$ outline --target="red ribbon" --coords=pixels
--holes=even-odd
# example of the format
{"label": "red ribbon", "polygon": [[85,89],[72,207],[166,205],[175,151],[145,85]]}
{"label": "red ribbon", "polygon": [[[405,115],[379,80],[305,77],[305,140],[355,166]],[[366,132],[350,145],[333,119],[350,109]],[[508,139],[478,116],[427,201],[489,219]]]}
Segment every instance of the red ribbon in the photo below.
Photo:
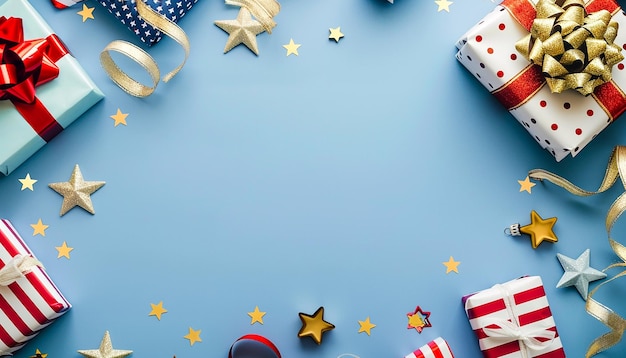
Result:
{"label": "red ribbon", "polygon": [[229,351],[228,358],[234,358],[233,351],[235,346],[238,342],[245,341],[253,341],[261,343],[271,350],[275,355],[276,358],[282,358],[280,353],[278,349],[271,341],[264,337],[260,335],[252,334],[248,334],[239,338],[234,342]]}
{"label": "red ribbon", "polygon": [[[507,109],[511,110],[520,106],[527,102],[545,84],[545,80],[541,72],[541,67],[537,65],[531,65],[501,87],[492,92],[500,102],[504,104]],[[626,95],[612,80],[597,87],[592,95],[608,116],[612,120],[618,117],[626,110]],[[505,0],[500,4],[507,9],[511,16],[527,30],[530,31],[533,22],[536,16],[536,11],[533,3],[529,0]],[[588,13],[596,12],[603,9],[608,11],[613,15],[620,11],[619,5],[613,0],[592,0],[586,4],[586,9]]]}
{"label": "red ribbon", "polygon": [[55,34],[40,39],[24,40],[22,18],[7,18],[1,15],[0,20],[0,100],[10,100],[20,114],[46,143],[64,129],[36,96],[36,87],[53,80],[58,77],[60,71],[55,62],[65,55],[69,53],[59,38]]}

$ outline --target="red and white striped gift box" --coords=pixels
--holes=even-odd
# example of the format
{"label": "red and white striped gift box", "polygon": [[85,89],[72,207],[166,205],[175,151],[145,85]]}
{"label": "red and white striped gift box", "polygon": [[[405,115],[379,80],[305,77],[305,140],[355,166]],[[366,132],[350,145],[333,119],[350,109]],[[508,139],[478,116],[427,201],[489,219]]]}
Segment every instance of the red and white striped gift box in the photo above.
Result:
{"label": "red and white striped gift box", "polygon": [[53,5],[58,8],[61,9],[63,9],[74,5],[80,2],[82,2],[85,0],[51,0]]}
{"label": "red and white striped gift box", "polygon": [[[50,324],[55,319],[70,309],[71,305],[64,297],[43,269],[35,266],[31,271],[7,286],[0,286],[0,355],[9,354],[18,350],[31,339],[41,330]],[[0,270],[13,258],[19,254],[26,256],[34,256],[14,227],[6,220],[0,220]]]}
{"label": "red and white striped gift box", "polygon": [[443,338],[439,337],[434,340],[419,348],[415,351],[404,357],[406,358],[455,358],[449,346]]}
{"label": "red and white striped gift box", "polygon": [[565,355],[541,280],[540,276],[527,276],[498,285],[463,298],[467,315],[471,326],[477,336],[480,348],[485,358],[525,358],[530,357],[553,358],[564,358]]}

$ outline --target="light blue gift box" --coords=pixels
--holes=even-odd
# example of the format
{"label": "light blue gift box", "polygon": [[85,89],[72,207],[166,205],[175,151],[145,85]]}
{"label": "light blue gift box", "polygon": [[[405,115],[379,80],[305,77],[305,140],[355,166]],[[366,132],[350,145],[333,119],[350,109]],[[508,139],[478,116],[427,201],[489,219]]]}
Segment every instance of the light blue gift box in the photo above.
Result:
{"label": "light blue gift box", "polygon": [[[53,80],[36,88],[36,96],[64,129],[105,96],[88,76],[75,58],[68,54],[59,59],[56,63],[60,70],[59,76]],[[8,175],[47,143],[40,137],[17,111],[12,103],[4,99],[0,104],[0,173]],[[18,17],[23,19],[24,35],[25,40],[44,38],[54,32],[36,10],[25,0],[8,0],[0,5],[0,15],[7,17]]]}

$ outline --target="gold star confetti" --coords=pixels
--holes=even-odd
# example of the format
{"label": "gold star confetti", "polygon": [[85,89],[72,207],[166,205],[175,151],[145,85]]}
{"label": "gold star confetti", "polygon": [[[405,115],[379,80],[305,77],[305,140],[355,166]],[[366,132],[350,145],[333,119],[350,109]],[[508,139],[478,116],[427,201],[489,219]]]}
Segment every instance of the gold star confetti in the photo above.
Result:
{"label": "gold star confetti", "polygon": [[345,35],[341,32],[340,27],[336,27],[338,28],[330,28],[329,30],[330,32],[329,39],[333,39],[338,43],[341,38]]}
{"label": "gold star confetti", "polygon": [[518,230],[523,233],[531,236],[531,243],[533,248],[537,248],[543,241],[552,242],[557,242],[558,238],[553,231],[553,227],[558,218],[554,217],[543,220],[536,211],[532,210],[531,213],[531,224],[522,227]]}
{"label": "gold star confetti", "polygon": [[201,330],[193,330],[190,326],[189,328],[189,332],[188,334],[184,336],[184,338],[189,340],[190,341],[190,345],[193,346],[194,343],[198,342],[202,342],[201,338],[200,337]]}
{"label": "gold star confetti", "polygon": [[46,353],[41,353],[39,349],[36,349],[36,351],[34,355],[30,356],[30,358],[47,358],[48,354]]}
{"label": "gold star confetti", "polygon": [[70,252],[75,248],[70,247],[69,248],[64,240],[63,245],[59,247],[55,247],[58,252],[58,254],[57,258],[65,257],[68,259],[70,259]]}
{"label": "gold star confetti", "polygon": [[422,330],[427,327],[433,327],[429,321],[430,312],[423,311],[420,306],[417,306],[414,312],[407,313],[408,322],[407,329],[416,329],[421,335]]}
{"label": "gold star confetti", "polygon": [[163,302],[161,301],[157,304],[152,304],[151,302],[151,311],[149,314],[149,316],[156,316],[158,320],[161,320],[161,315],[167,312],[168,311],[164,308],[163,307]]}
{"label": "gold star confetti", "polygon": [[443,266],[444,264],[446,267],[446,274],[447,274],[453,271],[456,273],[459,273],[458,268],[458,267],[460,263],[459,261],[455,261],[453,257],[451,255],[449,259],[447,262],[443,262]]}
{"label": "gold star confetti", "polygon": [[83,4],[82,10],[76,13],[82,16],[82,22],[84,22],[88,19],[94,19],[93,12],[95,8],[90,8]]}
{"label": "gold star confetti", "polygon": [[118,108],[116,113],[117,114],[109,116],[116,122],[114,122],[114,126],[116,127],[120,124],[127,125],[126,119],[128,115],[128,113],[122,113],[120,109]]}
{"label": "gold star confetti", "polygon": [[254,310],[254,311],[246,313],[251,317],[251,325],[255,323],[256,322],[260,322],[258,323],[263,324],[263,317],[266,313],[259,310],[259,309],[257,305]]}
{"label": "gold star confetti", "polygon": [[324,311],[324,307],[319,307],[313,315],[309,315],[304,313],[298,313],[302,323],[302,327],[298,333],[298,337],[302,338],[308,336],[312,338],[318,345],[322,343],[323,333],[331,330],[336,327],[323,319]]}
{"label": "gold star confetti", "polygon": [[109,333],[110,332],[106,331],[100,345],[99,349],[85,350],[78,350],[78,353],[88,358],[122,358],[132,354],[132,350],[118,350],[113,348]]}
{"label": "gold star confetti", "polygon": [[22,191],[26,189],[28,189],[32,191],[34,191],[34,187],[32,186],[38,181],[36,180],[31,178],[29,173],[27,173],[26,177],[22,179],[18,179],[21,184],[22,184],[21,189]]}
{"label": "gold star confetti", "polygon": [[68,182],[56,183],[49,184],[49,187],[64,197],[60,213],[60,217],[76,206],[79,206],[90,213],[95,214],[90,195],[106,184],[102,181],[84,181],[82,174],[78,165],[76,165],[72,173]]}
{"label": "gold star confetti", "polygon": [[526,191],[530,194],[531,192],[531,188],[535,186],[536,184],[531,182],[529,178],[529,176],[528,176],[523,180],[518,180],[518,182],[520,186],[519,192]]}
{"label": "gold star confetti", "polygon": [[302,45],[300,44],[295,44],[292,38],[289,43],[290,44],[283,45],[283,46],[287,51],[286,57],[292,54],[295,54],[296,56],[300,55],[298,53],[298,48]]}
{"label": "gold star confetti", "polygon": [[376,327],[376,325],[370,322],[370,318],[369,316],[363,321],[358,321],[358,322],[360,326],[358,333],[362,333],[363,332],[367,333],[368,336],[371,335],[371,329],[375,327]]}
{"label": "gold star confetti", "polygon": [[33,236],[35,236],[38,234],[45,237],[45,231],[49,226],[43,224],[41,218],[40,218],[36,224],[32,224],[30,225],[33,229]]}
{"label": "gold star confetti", "polygon": [[257,35],[265,31],[265,30],[262,24],[252,18],[250,13],[246,8],[242,7],[240,10],[236,20],[221,20],[213,22],[217,26],[229,34],[224,51],[225,54],[235,47],[242,43],[255,54],[258,55],[258,49],[256,39],[256,35]]}
{"label": "gold star confetti", "polygon": [[447,11],[448,12],[450,11],[449,6],[454,3],[453,2],[445,0],[435,0],[434,2],[438,5],[438,9],[437,11],[439,12],[443,10]]}

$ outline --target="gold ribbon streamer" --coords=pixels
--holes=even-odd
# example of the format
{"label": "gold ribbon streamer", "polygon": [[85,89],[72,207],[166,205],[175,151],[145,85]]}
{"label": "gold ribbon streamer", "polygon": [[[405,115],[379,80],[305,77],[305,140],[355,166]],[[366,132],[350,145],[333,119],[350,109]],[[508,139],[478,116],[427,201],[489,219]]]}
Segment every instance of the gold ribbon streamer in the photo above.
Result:
{"label": "gold ribbon streamer", "polygon": [[[138,97],[145,97],[150,95],[155,91],[160,79],[160,71],[157,63],[147,52],[136,46],[126,41],[117,40],[108,44],[103,50],[100,55],[100,60],[104,69],[112,80],[122,89],[129,94]],[[188,58],[190,50],[190,42],[185,32],[177,24],[155,11],[141,0],[136,0],[136,5],[138,13],[143,19],[147,23],[174,40],[183,48],[185,55],[182,63],[163,77],[163,82],[167,82],[173,78],[184,66]],[[110,55],[110,51],[115,51],[129,58],[138,64],[147,71],[152,80],[152,86],[147,86],[135,80],[119,67]]]}
{"label": "gold ribbon streamer", "polygon": [[532,26],[530,33],[516,43],[515,47],[526,59],[541,67],[547,83],[553,93],[560,93],[568,89],[574,89],[585,96],[591,94],[596,87],[611,80],[612,76],[611,71],[613,66],[622,61],[624,57],[621,52],[622,48],[614,43],[618,29],[618,23],[611,20],[611,13],[605,9],[590,14],[586,12],[584,0],[539,0],[536,6],[537,14]]}
{"label": "gold ribbon streamer", "polygon": [[226,5],[233,5],[243,7],[249,10],[252,15],[258,20],[269,34],[271,34],[272,30],[276,25],[272,18],[280,12],[280,4],[275,0],[225,0]]}
{"label": "gold ribbon streamer", "polygon": [[[589,293],[586,302],[586,311],[612,330],[604,334],[594,340],[590,345],[586,353],[587,358],[610,348],[620,341],[626,329],[626,320],[610,308],[593,299],[593,295],[604,285],[609,283],[616,279],[626,275],[626,269],[599,285]],[[626,146],[616,146],[609,159],[602,183],[596,191],[587,191],[580,188],[560,176],[541,169],[534,169],[529,172],[529,177],[538,180],[547,180],[577,196],[589,196],[604,192],[615,184],[618,176],[626,190]],[[604,271],[617,267],[626,267],[626,247],[611,238],[611,229],[620,216],[626,211],[626,192],[620,195],[611,205],[606,215],[605,224],[610,246],[622,262],[610,265]]]}

